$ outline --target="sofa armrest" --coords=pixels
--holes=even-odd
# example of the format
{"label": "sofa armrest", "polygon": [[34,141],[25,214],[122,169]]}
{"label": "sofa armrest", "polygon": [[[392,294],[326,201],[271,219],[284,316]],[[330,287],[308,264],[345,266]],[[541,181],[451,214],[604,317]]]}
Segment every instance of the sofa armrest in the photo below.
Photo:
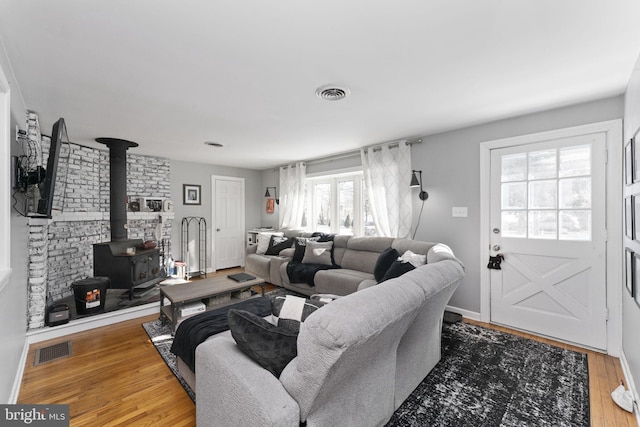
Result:
{"label": "sofa armrest", "polygon": [[287,392],[279,380],[240,351],[233,339],[225,336],[217,336],[199,345],[196,350],[196,413],[197,425],[230,426],[234,427],[243,426],[277,427],[284,426],[298,427],[300,410],[298,404]]}
{"label": "sofa armrest", "polygon": [[247,245],[247,247],[245,249],[245,255],[253,254],[256,253],[258,244],[253,244],[251,245]]}

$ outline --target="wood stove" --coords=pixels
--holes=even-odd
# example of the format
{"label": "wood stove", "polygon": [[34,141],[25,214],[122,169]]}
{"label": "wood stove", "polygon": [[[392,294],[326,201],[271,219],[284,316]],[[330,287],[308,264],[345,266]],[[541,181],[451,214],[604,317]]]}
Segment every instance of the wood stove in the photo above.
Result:
{"label": "wood stove", "polygon": [[[135,287],[146,288],[154,285],[162,280],[159,264],[159,249],[142,249],[138,246],[144,241],[140,239],[126,239],[128,240],[98,243],[93,245],[94,271],[94,277],[110,277],[112,289],[129,289],[129,299],[133,299]],[[131,248],[135,248],[135,252],[131,253]]]}
{"label": "wood stove", "polygon": [[143,249],[139,246],[144,242],[140,239],[127,239],[126,187],[126,150],[131,147],[138,147],[137,143],[125,140],[112,138],[97,138],[96,141],[105,144],[109,147],[110,169],[110,217],[111,241],[93,244],[94,277],[110,277],[112,289],[129,289],[129,300],[134,297],[134,288],[149,288],[162,280],[159,259],[159,249]]}

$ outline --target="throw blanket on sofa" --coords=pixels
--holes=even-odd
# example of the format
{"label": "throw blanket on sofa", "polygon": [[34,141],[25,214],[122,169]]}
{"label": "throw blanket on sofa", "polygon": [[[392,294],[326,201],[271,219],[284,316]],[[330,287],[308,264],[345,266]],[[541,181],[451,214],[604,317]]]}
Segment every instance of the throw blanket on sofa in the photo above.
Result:
{"label": "throw blanket on sofa", "polygon": [[181,322],[176,332],[170,351],[183,360],[194,373],[195,371],[195,351],[197,346],[211,336],[229,329],[227,317],[229,310],[234,309],[249,311],[261,317],[263,317],[271,314],[271,300],[268,296],[249,299],[236,304],[232,304],[188,318]]}
{"label": "throw blanket on sofa", "polygon": [[289,262],[286,268],[290,283],[305,283],[311,286],[315,286],[314,279],[316,273],[321,270],[342,268],[336,265],[313,264],[309,264],[293,262]]}

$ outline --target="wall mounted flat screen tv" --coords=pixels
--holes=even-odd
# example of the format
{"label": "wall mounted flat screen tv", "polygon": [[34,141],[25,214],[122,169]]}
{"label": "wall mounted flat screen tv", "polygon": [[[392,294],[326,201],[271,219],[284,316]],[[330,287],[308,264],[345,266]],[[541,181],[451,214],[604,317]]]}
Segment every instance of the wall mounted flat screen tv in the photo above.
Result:
{"label": "wall mounted flat screen tv", "polygon": [[40,186],[40,199],[37,208],[37,214],[44,217],[51,218],[51,215],[58,162],[59,155],[63,134],[66,130],[64,118],[61,118],[55,122],[52,129],[49,153],[47,163],[45,179]]}

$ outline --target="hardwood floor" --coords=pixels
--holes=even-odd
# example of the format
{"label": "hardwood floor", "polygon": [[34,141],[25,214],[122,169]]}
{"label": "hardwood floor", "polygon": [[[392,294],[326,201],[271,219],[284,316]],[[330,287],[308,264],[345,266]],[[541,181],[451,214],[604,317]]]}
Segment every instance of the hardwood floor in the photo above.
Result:
{"label": "hardwood floor", "polygon": [[[71,426],[195,426],[195,406],[153,346],[141,324],[154,319],[156,315],[144,317],[32,345],[29,351],[18,402],[34,404],[70,404]],[[617,407],[610,398],[610,393],[623,377],[620,363],[616,358],[500,327],[469,321],[478,324],[588,354],[590,385],[591,426],[605,426],[626,427],[637,426],[634,416]],[[72,356],[33,367],[36,349],[67,340],[72,342]]]}

